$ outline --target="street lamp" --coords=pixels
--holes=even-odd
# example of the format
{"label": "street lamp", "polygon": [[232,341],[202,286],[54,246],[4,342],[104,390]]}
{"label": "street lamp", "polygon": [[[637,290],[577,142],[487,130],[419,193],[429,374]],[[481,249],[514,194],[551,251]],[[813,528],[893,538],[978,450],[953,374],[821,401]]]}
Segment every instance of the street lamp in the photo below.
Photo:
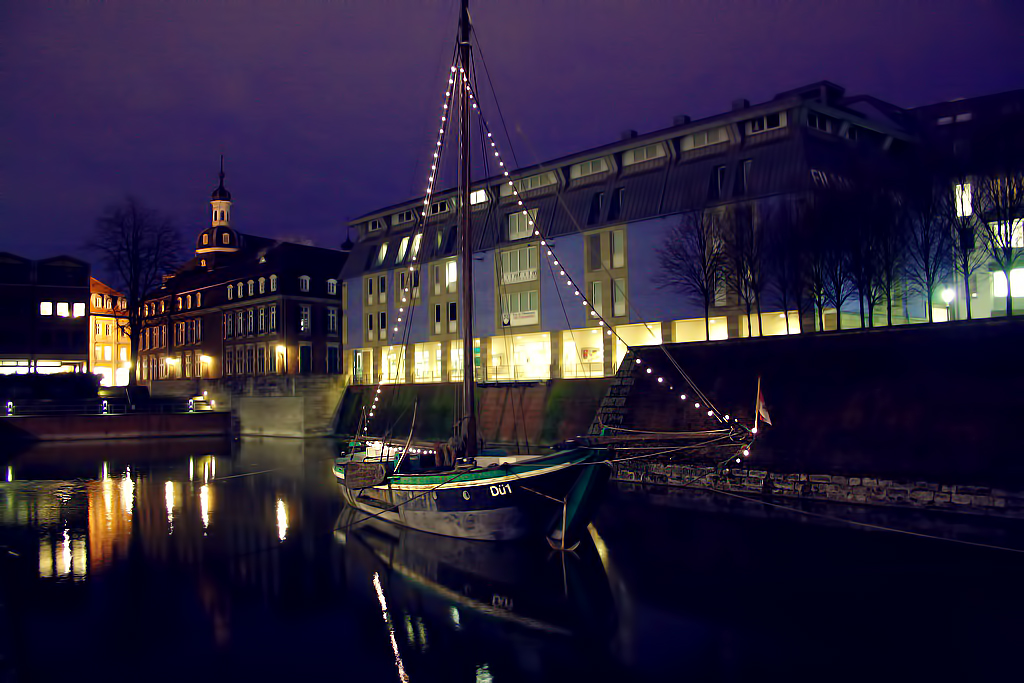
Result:
{"label": "street lamp", "polygon": [[951,320],[950,313],[950,303],[954,300],[955,296],[955,290],[947,287],[942,290],[941,294],[941,298],[945,305],[946,305],[947,321]]}

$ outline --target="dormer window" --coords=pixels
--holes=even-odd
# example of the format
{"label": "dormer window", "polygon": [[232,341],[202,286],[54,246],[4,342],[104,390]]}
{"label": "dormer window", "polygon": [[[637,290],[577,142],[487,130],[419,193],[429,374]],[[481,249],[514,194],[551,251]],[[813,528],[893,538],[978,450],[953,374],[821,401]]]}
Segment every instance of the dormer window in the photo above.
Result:
{"label": "dormer window", "polygon": [[337,280],[333,279],[327,279],[327,291],[329,295],[336,295],[337,291]]}
{"label": "dormer window", "polygon": [[481,189],[474,191],[470,194],[470,205],[472,206],[488,202],[488,196],[486,190]]}
{"label": "dormer window", "polygon": [[227,285],[227,298],[229,301],[233,299],[233,293],[234,289],[232,285],[228,284],[230,285]]}
{"label": "dormer window", "polygon": [[374,266],[378,266],[382,265],[385,259],[387,252],[388,244],[383,242],[380,246],[373,264]]}
{"label": "dormer window", "polygon": [[176,300],[177,310],[182,310],[183,304],[182,297],[178,296]]}
{"label": "dormer window", "polygon": [[410,240],[410,236],[405,236],[400,241],[395,261],[396,266],[403,263],[408,252],[408,248]]}
{"label": "dormer window", "polygon": [[227,232],[223,232],[225,233],[222,233],[222,243],[226,245],[229,244],[230,238],[229,234]]}
{"label": "dormer window", "polygon": [[447,200],[442,200],[432,204],[430,207],[430,215],[434,215],[449,212],[451,209],[451,203]]}
{"label": "dormer window", "polygon": [[209,244],[209,235],[204,233],[202,236],[202,243],[204,246]]}
{"label": "dormer window", "polygon": [[570,169],[570,179],[576,179],[602,173],[608,170],[607,161],[603,158],[599,158],[572,165]]}
{"label": "dormer window", "polygon": [[186,308],[191,311],[192,305],[192,297],[190,294],[186,296]]}
{"label": "dormer window", "polygon": [[277,283],[278,277],[275,275],[270,275],[270,288],[271,292],[277,292]]}
{"label": "dormer window", "polygon": [[207,266],[207,262],[206,259],[201,259],[200,263],[202,268]]}
{"label": "dormer window", "polygon": [[787,121],[786,112],[776,112],[747,121],[746,126],[747,135],[760,133],[787,126]]}
{"label": "dormer window", "polygon": [[254,295],[254,281],[250,279],[247,283],[248,295],[250,296]]}
{"label": "dormer window", "polygon": [[368,232],[371,232],[383,229],[384,225],[380,219],[371,219],[368,223]]}
{"label": "dormer window", "polygon": [[197,292],[195,296],[195,304],[197,308],[201,307],[201,292]]}
{"label": "dormer window", "polygon": [[830,118],[817,112],[809,112],[807,116],[807,126],[828,133],[832,132],[832,122]]}
{"label": "dormer window", "polygon": [[415,217],[415,214],[413,210],[407,210],[393,215],[392,220],[392,225],[397,225],[399,224],[413,221]]}
{"label": "dormer window", "polygon": [[725,142],[729,139],[725,127],[718,127],[705,130],[694,133],[683,138],[681,149],[685,151],[696,149]]}
{"label": "dormer window", "polygon": [[665,156],[665,150],[663,144],[656,143],[642,147],[629,150],[623,153],[622,164],[626,166],[651,160]]}
{"label": "dormer window", "polygon": [[258,281],[259,294],[261,294],[261,295],[265,293],[265,287],[266,281],[264,277],[260,277]]}
{"label": "dormer window", "polygon": [[525,192],[556,184],[557,180],[554,172],[545,172],[514,181],[514,184],[510,181],[501,186],[500,192],[501,196],[509,196],[513,194],[513,187],[519,192]]}
{"label": "dormer window", "polygon": [[299,277],[299,287],[300,291],[305,292],[309,291],[310,280],[309,276],[304,275]]}
{"label": "dormer window", "polygon": [[243,284],[242,282],[238,282],[236,286],[236,290],[237,296],[238,298],[242,298],[244,295]]}

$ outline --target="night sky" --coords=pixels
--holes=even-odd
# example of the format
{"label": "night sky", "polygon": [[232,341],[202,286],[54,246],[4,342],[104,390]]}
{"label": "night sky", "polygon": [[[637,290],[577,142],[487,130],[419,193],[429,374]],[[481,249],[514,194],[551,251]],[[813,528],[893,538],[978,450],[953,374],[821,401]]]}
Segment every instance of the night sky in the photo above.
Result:
{"label": "night sky", "polygon": [[[209,194],[215,186],[219,154],[226,154],[227,186],[234,196],[233,225],[241,231],[270,237],[310,239],[325,247],[343,241],[345,220],[422,193],[457,22],[457,1],[126,2],[26,2],[0,2],[0,249],[38,258],[64,252],[91,259],[83,244],[103,207],[130,194],[174,217],[189,242],[209,221]],[[645,132],[669,126],[677,113],[700,117],[728,110],[732,99],[767,100],[777,92],[822,79],[908,107],[1024,87],[1024,2],[970,0],[806,2],[535,0],[472,0],[471,12],[520,163],[525,165],[613,141],[627,128]]]}

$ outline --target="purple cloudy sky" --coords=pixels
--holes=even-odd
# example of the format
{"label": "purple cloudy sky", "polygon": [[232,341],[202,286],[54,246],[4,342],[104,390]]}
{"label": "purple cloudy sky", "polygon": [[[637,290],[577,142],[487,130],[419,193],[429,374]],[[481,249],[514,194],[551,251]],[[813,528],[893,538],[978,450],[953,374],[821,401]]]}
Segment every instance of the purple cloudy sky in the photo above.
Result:
{"label": "purple cloudy sky", "polygon": [[[343,239],[345,220],[421,193],[457,18],[457,1],[294,0],[277,2],[27,1],[0,2],[0,249],[37,257],[66,252],[89,258],[82,245],[102,207],[130,193],[174,217],[189,240],[208,223],[208,196],[215,186],[219,154],[227,154],[227,184],[235,199],[233,223],[241,231],[273,237],[305,238],[333,247]],[[643,132],[668,126],[676,113],[704,116],[724,111],[737,96],[760,102],[778,92],[823,78],[906,107],[1024,87],[1024,2],[987,0],[753,2],[734,0],[473,0],[471,10],[521,164],[531,163],[612,141],[627,127]]]}

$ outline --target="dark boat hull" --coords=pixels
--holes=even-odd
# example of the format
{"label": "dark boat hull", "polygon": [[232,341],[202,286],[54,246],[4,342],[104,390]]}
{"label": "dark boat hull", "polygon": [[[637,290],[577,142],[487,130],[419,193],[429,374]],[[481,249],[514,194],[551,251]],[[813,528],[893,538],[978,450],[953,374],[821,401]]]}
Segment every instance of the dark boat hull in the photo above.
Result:
{"label": "dark boat hull", "polygon": [[[511,540],[534,535],[559,535],[564,521],[569,522],[576,511],[588,515],[607,478],[606,472],[603,478],[582,470],[596,467],[608,471],[608,466],[595,460],[596,452],[589,451],[570,456],[554,457],[547,465],[543,459],[528,466],[515,465],[430,476],[403,475],[389,477],[382,485],[361,489],[353,489],[341,484],[344,501],[368,516],[420,531],[458,538],[498,541]],[[573,499],[583,497],[589,509],[584,510]],[[587,487],[573,498],[569,496],[576,486]]]}

